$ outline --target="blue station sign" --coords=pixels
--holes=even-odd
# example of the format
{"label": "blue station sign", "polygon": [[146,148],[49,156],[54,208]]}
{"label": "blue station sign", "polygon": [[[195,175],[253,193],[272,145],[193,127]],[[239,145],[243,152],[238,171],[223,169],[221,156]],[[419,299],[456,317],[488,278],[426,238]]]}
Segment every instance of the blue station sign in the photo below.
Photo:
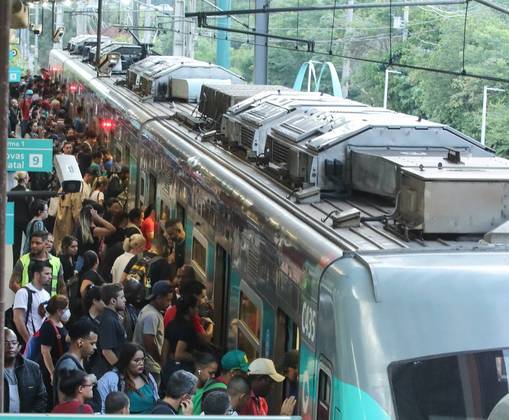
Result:
{"label": "blue station sign", "polygon": [[5,240],[5,244],[8,245],[12,245],[14,241],[14,221],[15,203],[13,202],[7,202],[6,205],[6,217]]}
{"label": "blue station sign", "polygon": [[9,83],[18,83],[21,81],[22,69],[18,67],[14,66],[10,66],[9,69],[8,75]]}
{"label": "blue station sign", "polygon": [[7,166],[7,171],[12,172],[18,171],[37,172],[51,172],[53,167],[53,141],[50,139],[8,139]]}

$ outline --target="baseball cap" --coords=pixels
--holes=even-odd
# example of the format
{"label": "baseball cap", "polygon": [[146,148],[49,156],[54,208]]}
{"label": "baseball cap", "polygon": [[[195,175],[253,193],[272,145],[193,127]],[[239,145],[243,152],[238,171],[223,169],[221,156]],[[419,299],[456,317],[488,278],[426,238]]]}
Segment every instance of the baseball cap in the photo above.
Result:
{"label": "baseball cap", "polygon": [[262,358],[258,358],[253,361],[249,366],[249,375],[267,375],[276,382],[280,383],[284,381],[285,377],[277,372],[273,361],[269,359]]}
{"label": "baseball cap", "polygon": [[231,350],[225,353],[221,359],[221,366],[223,371],[239,370],[243,372],[248,372],[249,368],[248,360],[245,352],[238,350]]}
{"label": "baseball cap", "polygon": [[29,89],[27,89],[25,93],[27,96],[32,96],[33,94],[33,90]]}
{"label": "baseball cap", "polygon": [[173,288],[170,283],[169,281],[164,280],[160,280],[155,283],[151,290],[150,296],[147,298],[150,300],[155,298],[159,296],[164,296],[173,292]]}

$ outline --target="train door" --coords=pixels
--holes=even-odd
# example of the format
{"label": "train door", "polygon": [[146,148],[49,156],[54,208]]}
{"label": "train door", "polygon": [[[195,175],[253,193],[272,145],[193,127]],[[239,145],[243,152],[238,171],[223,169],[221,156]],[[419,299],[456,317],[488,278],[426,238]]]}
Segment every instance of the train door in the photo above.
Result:
{"label": "train door", "polygon": [[214,321],[217,327],[215,330],[214,339],[214,343],[221,348],[226,348],[227,334],[226,328],[228,312],[228,298],[230,271],[230,257],[224,248],[218,244],[216,246],[214,276],[213,297],[214,311]]}
{"label": "train door", "polygon": [[155,206],[156,206],[157,186],[157,181],[155,176],[149,173],[148,178],[148,198],[147,205],[151,204]]}
{"label": "train door", "polygon": [[330,362],[322,356],[320,359],[318,377],[317,402],[317,420],[328,420],[333,418],[333,412],[332,403],[333,399],[332,390],[333,392],[332,383],[332,368]]}

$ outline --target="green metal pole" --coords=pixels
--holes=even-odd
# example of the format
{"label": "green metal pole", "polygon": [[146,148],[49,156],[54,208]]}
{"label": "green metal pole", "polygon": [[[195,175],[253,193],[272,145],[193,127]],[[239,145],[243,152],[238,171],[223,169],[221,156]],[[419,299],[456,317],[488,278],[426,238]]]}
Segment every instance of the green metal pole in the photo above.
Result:
{"label": "green metal pole", "polygon": [[[230,68],[230,46],[231,48],[228,32],[224,31],[217,31],[216,54],[216,63],[221,66],[226,68]],[[231,0],[218,0],[217,6],[222,10],[225,11],[231,10]],[[218,26],[225,28],[230,28],[230,16],[223,16],[218,21]]]}

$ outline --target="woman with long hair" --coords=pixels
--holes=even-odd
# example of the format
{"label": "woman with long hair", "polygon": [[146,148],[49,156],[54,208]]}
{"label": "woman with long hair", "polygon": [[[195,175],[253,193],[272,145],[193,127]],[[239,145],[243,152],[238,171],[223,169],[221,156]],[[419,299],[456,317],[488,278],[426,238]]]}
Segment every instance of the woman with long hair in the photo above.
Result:
{"label": "woman with long hair", "polygon": [[[39,364],[48,395],[53,395],[52,389],[53,379],[54,367],[59,358],[67,351],[68,345],[66,338],[68,333],[64,325],[70,318],[69,301],[67,297],[63,295],[54,295],[48,302],[46,307],[47,317],[39,331],[40,356],[40,360],[36,360]],[[48,398],[48,412],[52,407],[52,401]],[[31,348],[29,342],[27,352]]]}
{"label": "woman with long hair", "polygon": [[99,259],[97,253],[91,250],[87,250],[83,255],[83,265],[79,273],[80,283],[80,296],[82,299],[85,295],[87,289],[92,285],[96,286],[100,286],[105,283],[103,279],[97,270],[99,263]]}
{"label": "woman with long hair", "polygon": [[96,384],[96,380],[95,375],[90,375],[83,371],[78,369],[70,370],[65,369],[61,371],[59,385],[60,391],[65,395],[65,400],[56,406],[52,411],[52,413],[72,414],[93,414],[93,408],[84,402],[93,398],[93,388]]}
{"label": "woman with long hair", "polygon": [[165,335],[162,353],[162,360],[166,362],[165,371],[166,377],[178,369],[184,369],[193,373],[195,360],[193,353],[201,349],[198,336],[194,326],[193,320],[198,312],[198,299],[193,295],[184,295],[176,302],[176,315],[174,319],[170,321],[165,330]]}
{"label": "woman with long hair", "polygon": [[78,252],[79,257],[77,264],[78,270],[80,270],[82,265],[82,257],[85,251],[92,250],[98,253],[99,251],[100,240],[114,233],[116,229],[113,225],[100,216],[97,211],[91,204],[85,204],[80,212],[78,224],[75,235],[78,240],[79,247]]}
{"label": "woman with long hair", "polygon": [[97,203],[102,206],[103,206],[105,197],[104,194],[105,191],[108,183],[108,178],[104,176],[100,176],[102,177],[97,178],[95,183],[94,188],[89,197],[89,199]]}
{"label": "woman with long hair", "polygon": [[74,236],[68,235],[62,239],[61,248],[60,246],[61,252],[59,258],[61,262],[63,270],[64,280],[67,285],[68,280],[72,277],[77,273],[76,268],[76,263],[78,252],[78,240]]}
{"label": "woman with long hair", "polygon": [[103,402],[101,412],[104,413],[104,402],[108,393],[120,390],[128,395],[130,402],[130,414],[149,414],[158,400],[158,387],[152,375],[145,370],[145,351],[143,347],[135,343],[127,342],[120,351],[118,362],[113,370],[104,374],[100,379],[98,383],[98,391]]}

